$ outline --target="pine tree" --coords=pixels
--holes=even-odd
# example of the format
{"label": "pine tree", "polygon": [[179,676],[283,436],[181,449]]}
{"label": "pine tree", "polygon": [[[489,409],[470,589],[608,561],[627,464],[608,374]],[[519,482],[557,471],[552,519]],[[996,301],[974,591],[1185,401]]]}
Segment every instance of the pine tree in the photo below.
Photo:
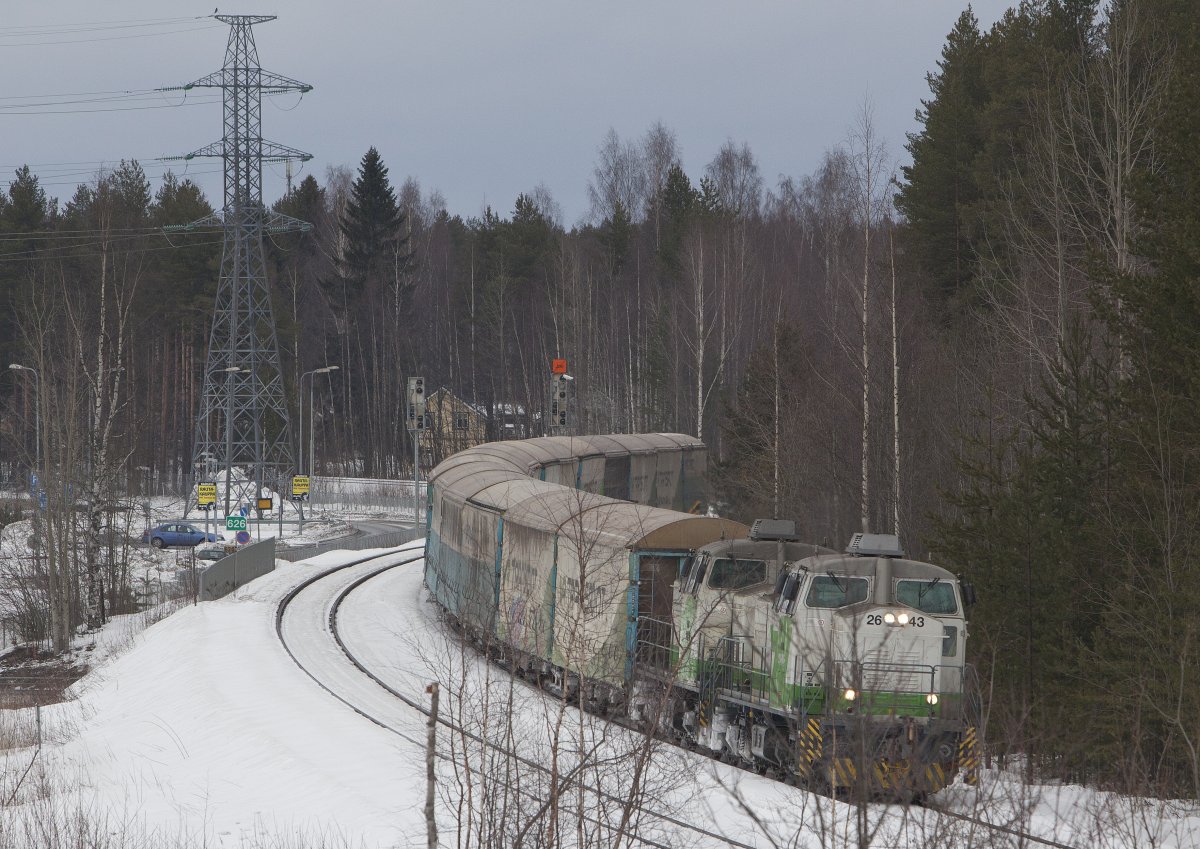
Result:
{"label": "pine tree", "polygon": [[901,170],[905,181],[897,195],[897,205],[908,221],[907,255],[911,256],[920,278],[927,281],[932,295],[944,303],[956,300],[970,287],[975,275],[977,241],[980,235],[974,224],[974,208],[981,194],[975,174],[975,162],[984,146],[978,118],[988,96],[983,83],[983,45],[976,18],[969,9],[961,14],[949,36],[938,64],[939,72],[927,75],[932,98],[924,101],[916,116],[923,130],[909,135],[907,148],[914,162]]}

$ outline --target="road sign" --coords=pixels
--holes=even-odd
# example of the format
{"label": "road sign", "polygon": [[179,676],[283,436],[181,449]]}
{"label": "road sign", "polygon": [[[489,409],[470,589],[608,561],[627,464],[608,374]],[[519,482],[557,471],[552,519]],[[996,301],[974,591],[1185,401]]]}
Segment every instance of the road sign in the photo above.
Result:
{"label": "road sign", "polygon": [[237,532],[236,538],[237,542],[242,545],[246,544],[250,542],[251,536],[249,532],[245,530]]}
{"label": "road sign", "polygon": [[553,374],[566,374],[568,369],[567,360],[562,358],[552,359],[551,370]]}
{"label": "road sign", "polygon": [[295,475],[292,479],[292,498],[295,500],[307,500],[310,493],[310,477],[307,475]]}
{"label": "road sign", "polygon": [[208,509],[216,504],[217,496],[217,488],[215,482],[204,482],[197,485],[197,493],[198,505],[204,509]]}
{"label": "road sign", "polygon": [[247,521],[245,516],[228,516],[226,519],[226,530],[233,531],[245,531],[247,527]]}
{"label": "road sign", "polygon": [[260,511],[269,511],[273,509],[273,499],[270,497],[257,498],[257,509]]}

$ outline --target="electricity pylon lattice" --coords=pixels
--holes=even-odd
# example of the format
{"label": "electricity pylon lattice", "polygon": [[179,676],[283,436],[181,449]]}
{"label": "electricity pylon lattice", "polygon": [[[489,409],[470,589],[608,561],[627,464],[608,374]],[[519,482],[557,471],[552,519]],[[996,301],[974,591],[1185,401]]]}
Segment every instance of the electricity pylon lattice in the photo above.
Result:
{"label": "electricity pylon lattice", "polygon": [[235,467],[250,467],[258,495],[266,479],[278,481],[294,467],[287,400],[265,267],[263,233],[311,229],[308,223],[265,209],[262,200],[262,161],[308,160],[311,155],[261,138],[262,94],[311,91],[311,86],[261,69],[251,27],[276,19],[267,15],[214,15],[231,26],[223,69],[183,86],[164,90],[223,89],[224,138],[187,155],[167,160],[190,160],[196,157],[218,157],[224,160],[224,205],[220,213],[174,229],[221,228],[225,236],[192,460],[193,472],[213,474],[219,469],[225,472],[224,508],[229,515]]}

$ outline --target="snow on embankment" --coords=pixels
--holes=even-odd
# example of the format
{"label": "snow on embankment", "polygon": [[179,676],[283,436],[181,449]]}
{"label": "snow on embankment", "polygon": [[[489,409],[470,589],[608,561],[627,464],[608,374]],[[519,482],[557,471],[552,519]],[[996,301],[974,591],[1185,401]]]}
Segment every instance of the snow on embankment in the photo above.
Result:
{"label": "snow on embankment", "polygon": [[[335,552],[303,564],[278,563],[277,571],[222,600],[183,609],[148,629],[131,647],[75,684],[76,700],[43,711],[46,740],[38,764],[58,789],[88,811],[137,822],[134,832],[156,832],[181,844],[216,837],[220,846],[267,835],[340,835],[372,847],[403,844],[402,835],[420,829],[418,753],[406,749],[406,742],[358,716],[320,689],[288,657],[275,633],[275,609],[286,592],[314,571],[312,566],[359,558],[363,552]],[[5,774],[25,769],[32,748],[8,752]],[[41,782],[26,781],[17,798],[35,806]]]}

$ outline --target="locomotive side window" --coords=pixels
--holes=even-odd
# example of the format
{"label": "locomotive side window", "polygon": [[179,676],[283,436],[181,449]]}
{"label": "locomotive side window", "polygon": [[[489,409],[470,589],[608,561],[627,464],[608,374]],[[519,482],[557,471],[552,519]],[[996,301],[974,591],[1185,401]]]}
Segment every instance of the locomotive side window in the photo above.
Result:
{"label": "locomotive side window", "polygon": [[694,594],[698,586],[703,583],[708,566],[709,558],[705,556],[697,556],[683,583],[683,592]]}
{"label": "locomotive side window", "polygon": [[944,635],[943,639],[942,654],[943,657],[955,657],[957,648],[957,639],[958,629],[954,626],[943,626],[943,631]]}
{"label": "locomotive side window", "polygon": [[781,575],[783,585],[778,595],[776,603],[776,610],[789,615],[793,613],[803,578],[801,574],[791,572]]}
{"label": "locomotive side window", "polygon": [[680,565],[679,576],[680,584],[686,586],[692,570],[695,564],[696,556],[687,556],[681,560]]}
{"label": "locomotive side window", "polygon": [[829,575],[815,576],[810,586],[805,602],[809,608],[838,608],[865,601],[868,597],[868,580],[864,578]]}
{"label": "locomotive side window", "polygon": [[937,579],[932,581],[910,580],[900,580],[897,584],[896,601],[930,614],[953,614],[957,612],[957,604],[951,583]]}
{"label": "locomotive side window", "polygon": [[708,586],[717,589],[740,589],[767,581],[767,565],[765,561],[730,558],[718,558],[713,562],[712,573]]}

